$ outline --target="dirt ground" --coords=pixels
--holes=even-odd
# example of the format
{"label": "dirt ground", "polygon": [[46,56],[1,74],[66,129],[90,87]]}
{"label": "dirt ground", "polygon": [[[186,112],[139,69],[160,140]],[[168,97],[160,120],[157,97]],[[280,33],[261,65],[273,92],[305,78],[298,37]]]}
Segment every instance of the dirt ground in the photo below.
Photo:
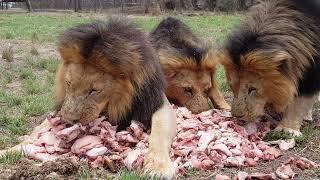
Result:
{"label": "dirt ground", "polygon": [[[105,178],[116,179],[120,175],[116,173],[111,173],[107,170],[102,169],[88,170],[85,164],[79,162],[75,162],[70,159],[61,159],[54,162],[48,162],[42,163],[24,158],[12,165],[0,165],[0,179],[13,179],[11,180],[20,179],[32,179],[36,180],[49,179],[107,179]],[[310,138],[299,144],[294,148],[288,151],[284,152],[280,158],[274,161],[261,161],[256,167],[239,169],[240,168],[225,168],[208,171],[191,171],[184,177],[178,179],[214,179],[216,174],[224,174],[232,177],[240,171],[251,172],[261,172],[268,173],[275,172],[276,168],[279,167],[282,162],[287,161],[289,157],[302,156],[320,164],[320,143],[319,139],[320,135],[320,129],[314,131],[314,133]],[[298,169],[293,169],[297,174],[295,179],[308,180],[320,179],[320,169],[315,169],[302,171]],[[41,55],[58,57],[53,43],[48,43],[46,44],[34,44],[40,53]],[[29,131],[30,130],[37,125],[44,119],[45,115],[41,116],[29,118],[27,125]],[[314,108],[314,123],[308,124],[312,126],[320,122],[320,103],[317,103]],[[31,43],[27,41],[16,40],[9,42],[17,48],[23,49]],[[17,60],[13,63],[22,63],[22,60],[25,55],[23,51],[16,57]],[[12,90],[19,91],[18,84],[12,83]],[[9,44],[4,40],[0,40],[0,51],[3,47],[3,44]],[[229,102],[232,98],[232,94],[226,94],[226,98]],[[0,61],[1,65],[5,65],[6,62]]]}

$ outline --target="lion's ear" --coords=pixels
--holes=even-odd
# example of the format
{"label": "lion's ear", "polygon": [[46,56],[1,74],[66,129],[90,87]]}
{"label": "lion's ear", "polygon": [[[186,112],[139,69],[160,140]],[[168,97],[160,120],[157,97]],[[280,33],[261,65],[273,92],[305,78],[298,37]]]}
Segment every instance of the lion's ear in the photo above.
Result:
{"label": "lion's ear", "polygon": [[86,24],[77,26],[68,30],[59,36],[58,49],[62,57],[65,62],[82,63],[84,62],[91,56],[92,52],[96,45],[100,37],[98,31],[101,25],[99,23],[96,23],[92,24]]}
{"label": "lion's ear", "polygon": [[279,67],[280,71],[283,72],[290,72],[291,67],[288,59],[285,59],[281,61]]}
{"label": "lion's ear", "polygon": [[60,44],[58,47],[58,51],[59,51],[62,58],[64,62],[68,63],[72,62],[73,63],[81,63],[85,62],[85,59],[82,53],[81,54],[81,49],[79,45],[80,44],[73,43],[69,43],[67,44]]}
{"label": "lion's ear", "polygon": [[275,56],[275,59],[278,63],[278,68],[280,72],[286,74],[290,72],[292,72],[291,60],[292,58],[289,53],[288,53],[284,51],[280,51],[282,52],[278,52]]}

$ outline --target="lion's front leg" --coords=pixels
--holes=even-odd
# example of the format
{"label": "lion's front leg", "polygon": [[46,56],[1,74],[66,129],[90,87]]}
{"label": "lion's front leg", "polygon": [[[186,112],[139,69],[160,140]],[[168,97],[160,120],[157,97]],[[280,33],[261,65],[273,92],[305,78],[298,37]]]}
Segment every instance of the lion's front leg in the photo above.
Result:
{"label": "lion's front leg", "polygon": [[279,131],[284,131],[289,133],[295,136],[300,136],[303,134],[300,132],[300,128],[302,124],[304,117],[308,114],[314,103],[317,97],[318,96],[314,96],[310,97],[297,97],[294,101],[294,102],[289,105],[286,110],[283,118],[279,123],[276,129],[274,130]]}
{"label": "lion's front leg", "polygon": [[162,179],[171,179],[175,177],[175,169],[169,155],[173,139],[176,133],[176,117],[166,97],[164,97],[164,103],[160,109],[153,114],[152,121],[151,133],[149,139],[149,149],[145,159],[144,166],[144,173],[148,175],[154,177],[158,177]]}
{"label": "lion's front leg", "polygon": [[320,94],[316,95],[313,97],[314,101],[313,105],[311,107],[308,112],[303,119],[307,121],[313,121],[313,116],[312,118],[313,113],[312,115],[313,111],[313,106],[316,102],[320,101],[320,96],[318,95]]}

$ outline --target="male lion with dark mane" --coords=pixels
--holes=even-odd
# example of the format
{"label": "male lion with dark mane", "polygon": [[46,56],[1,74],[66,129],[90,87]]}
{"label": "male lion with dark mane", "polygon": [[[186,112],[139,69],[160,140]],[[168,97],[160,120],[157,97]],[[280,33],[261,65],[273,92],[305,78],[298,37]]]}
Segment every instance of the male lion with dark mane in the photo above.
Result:
{"label": "male lion with dark mane", "polygon": [[[253,121],[263,114],[265,106],[271,105],[275,111],[283,113],[283,118],[278,125],[276,130],[283,130],[291,133],[297,136],[301,135],[300,128],[303,118],[316,100],[320,87],[320,19],[316,14],[320,9],[315,0],[308,0],[308,5],[301,3],[297,0],[271,0],[262,2],[251,10],[245,22],[232,33],[229,38],[221,62],[225,68],[228,81],[234,94],[234,98],[232,104],[232,114],[247,121]],[[318,8],[314,11],[307,11],[311,8]],[[313,2],[316,6],[310,6]]]}
{"label": "male lion with dark mane", "polygon": [[[105,115],[112,125],[118,125],[118,131],[125,128],[130,124],[132,120],[140,121],[147,129],[151,128],[151,133],[149,137],[149,150],[144,161],[144,172],[149,175],[167,179],[173,178],[175,174],[175,170],[169,156],[171,145],[176,129],[176,117],[165,95],[165,83],[157,54],[147,39],[147,36],[125,20],[117,18],[113,18],[106,22],[98,22],[87,24],[79,25],[68,30],[60,36],[58,45],[58,49],[63,60],[57,73],[56,84],[56,106],[61,115],[63,120],[72,124],[76,123],[87,124],[98,118],[99,115]],[[48,124],[42,123],[34,132],[41,127],[48,126]]]}
{"label": "male lion with dark mane", "polygon": [[194,113],[198,113],[210,109],[208,101],[210,99],[214,106],[216,108],[224,110],[230,110],[230,106],[226,102],[216,83],[215,76],[216,67],[217,63],[211,48],[201,39],[194,34],[188,26],[181,21],[172,17],[168,17],[161,22],[150,34],[151,41],[159,55],[160,63],[165,74],[165,77],[168,85],[166,89],[166,94],[169,100],[174,104],[184,106]]}

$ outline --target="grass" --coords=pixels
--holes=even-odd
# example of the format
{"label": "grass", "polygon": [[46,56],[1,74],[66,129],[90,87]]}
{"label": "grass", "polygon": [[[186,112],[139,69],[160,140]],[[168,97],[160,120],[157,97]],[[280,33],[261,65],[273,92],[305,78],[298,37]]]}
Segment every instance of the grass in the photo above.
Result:
{"label": "grass", "polygon": [[[0,148],[6,147],[16,143],[18,137],[27,133],[27,120],[31,118],[31,117],[40,116],[52,110],[53,104],[53,100],[52,96],[53,92],[54,76],[57,65],[58,64],[56,59],[45,59],[30,57],[25,57],[25,62],[14,66],[12,65],[5,67],[0,66],[0,71],[5,76],[0,76],[0,87]],[[8,89],[6,85],[10,83],[18,83],[18,86],[13,89]]]}
{"label": "grass", "polygon": [[14,53],[12,47],[12,46],[5,48],[2,53],[2,59],[4,59],[8,61],[9,62],[13,61],[14,57]]}
{"label": "grass", "polygon": [[19,77],[21,80],[26,79],[36,79],[36,77],[31,68],[20,68],[22,67],[18,68],[19,73]]}
{"label": "grass", "polygon": [[230,89],[227,82],[225,75],[225,71],[224,70],[220,65],[217,69],[216,75],[216,79],[218,83],[219,87],[222,92],[226,92],[230,91]]}
{"label": "grass", "polygon": [[55,40],[58,33],[68,28],[77,24],[84,23],[90,21],[90,19],[73,15],[66,14],[53,16],[32,14],[1,14],[0,21],[1,24],[0,29],[0,38],[7,39],[32,39],[38,41],[48,41]]}
{"label": "grass", "polygon": [[[316,128],[309,124],[306,124],[302,129],[301,131],[303,135],[299,137],[294,137],[296,143],[301,146],[302,145],[304,145],[310,139],[311,139],[314,134],[318,131]],[[264,138],[264,141],[272,141],[282,139],[282,140],[291,139],[292,137],[293,136],[289,133],[281,131],[271,131],[271,132],[267,134]]]}
{"label": "grass", "polygon": [[30,54],[34,56],[38,56],[39,54],[38,50],[33,46],[30,51]]}
{"label": "grass", "polygon": [[21,104],[23,100],[24,99],[20,96],[14,94],[10,92],[8,92],[0,91],[0,103],[5,103],[8,107],[12,107],[21,105]]}
{"label": "grass", "polygon": [[[0,38],[7,39],[25,39],[32,40],[32,42],[56,40],[57,36],[66,29],[78,24],[90,22],[95,20],[94,16],[80,17],[75,13],[73,14],[48,15],[32,14],[2,14],[0,20],[1,25],[0,28]],[[200,16],[186,17],[180,16],[178,17],[188,25],[198,34],[206,38],[220,42],[224,39],[227,33],[231,31],[232,27],[241,20],[241,16],[235,15],[218,15],[214,16]],[[164,17],[137,17],[132,20],[137,26],[148,32],[152,30]]]}
{"label": "grass", "polygon": [[30,56],[26,58],[27,64],[31,66],[33,68],[41,70],[47,70],[52,73],[55,72],[56,69],[59,61],[56,59],[43,59],[36,57]]}
{"label": "grass", "polygon": [[89,180],[91,177],[90,169],[86,166],[82,167],[80,167],[78,174],[80,180]]}
{"label": "grass", "polygon": [[150,179],[154,180],[158,180],[158,178],[151,178],[144,176],[139,175],[138,173],[132,172],[126,170],[122,170],[120,173],[119,178],[119,180],[150,180]]}
{"label": "grass", "polygon": [[11,152],[7,153],[4,155],[0,157],[0,164],[7,164],[5,165],[15,164],[17,162],[24,156],[23,153],[19,152]]}

